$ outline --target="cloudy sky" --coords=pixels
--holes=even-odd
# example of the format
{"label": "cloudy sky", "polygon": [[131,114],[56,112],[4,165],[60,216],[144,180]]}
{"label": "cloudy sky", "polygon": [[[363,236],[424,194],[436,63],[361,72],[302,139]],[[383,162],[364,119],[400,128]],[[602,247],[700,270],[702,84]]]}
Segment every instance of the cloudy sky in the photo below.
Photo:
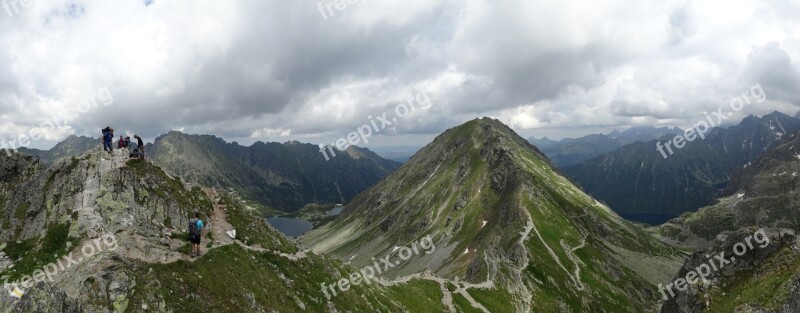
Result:
{"label": "cloudy sky", "polygon": [[[245,144],[262,141],[329,143],[384,114],[398,119],[364,146],[375,148],[394,145],[423,145],[443,130],[477,117],[497,117],[526,137],[578,136],[622,127],[656,125],[687,127],[759,83],[768,94],[767,102],[747,104],[733,119],[750,114],[761,115],[776,110],[794,115],[800,108],[800,1],[707,1],[637,0],[619,1],[349,0],[337,8],[333,0],[250,0],[246,1],[158,0],[4,0],[0,18],[0,139],[9,140],[33,131],[45,134],[29,146],[45,148],[73,133],[98,137],[99,129],[107,125],[151,139],[172,129],[192,133],[208,133]],[[411,96],[431,100],[427,110],[420,107],[399,119],[394,111]],[[46,121],[70,116],[63,127],[51,127]]]}

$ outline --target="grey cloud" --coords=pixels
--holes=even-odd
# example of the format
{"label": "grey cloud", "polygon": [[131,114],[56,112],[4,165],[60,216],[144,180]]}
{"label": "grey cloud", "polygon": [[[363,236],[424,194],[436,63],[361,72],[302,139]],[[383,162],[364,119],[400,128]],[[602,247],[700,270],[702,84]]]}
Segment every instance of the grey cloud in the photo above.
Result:
{"label": "grey cloud", "polygon": [[792,60],[788,54],[776,42],[772,42],[764,46],[753,48],[744,67],[745,79],[747,84],[760,84],[766,92],[770,100],[786,101],[795,105],[800,106],[800,96],[797,92],[800,88],[800,66]]}
{"label": "grey cloud", "polygon": [[[34,112],[46,112],[53,103],[74,103],[74,89],[90,92],[106,87],[114,94],[115,104],[80,115],[73,125],[80,134],[95,135],[96,129],[109,124],[153,137],[172,129],[215,134],[228,138],[247,138],[255,134],[269,134],[252,140],[287,140],[324,141],[346,134],[367,121],[369,116],[391,110],[401,96],[422,87],[436,97],[436,105],[428,112],[403,120],[385,134],[389,136],[430,136],[456,124],[484,115],[519,121],[515,127],[526,132],[541,126],[550,134],[643,123],[686,123],[734,95],[750,82],[761,82],[773,100],[798,104],[798,75],[796,38],[772,32],[776,28],[790,35],[799,22],[797,5],[783,1],[764,3],[750,9],[756,14],[773,13],[757,23],[739,19],[724,25],[706,5],[611,0],[588,3],[567,1],[555,3],[472,1],[386,1],[354,5],[326,20],[319,15],[316,1],[234,1],[213,3],[150,1],[114,5],[80,1],[71,7],[29,8],[14,18],[0,21],[0,107],[15,123],[30,127],[39,123],[40,116],[17,109],[20,101]],[[779,44],[763,45],[761,34],[770,34]],[[282,138],[279,131],[258,132],[265,129],[290,131],[290,135]],[[743,46],[757,46],[753,51],[738,51]],[[13,132],[0,129],[0,138]],[[349,92],[352,97],[335,98]]]}

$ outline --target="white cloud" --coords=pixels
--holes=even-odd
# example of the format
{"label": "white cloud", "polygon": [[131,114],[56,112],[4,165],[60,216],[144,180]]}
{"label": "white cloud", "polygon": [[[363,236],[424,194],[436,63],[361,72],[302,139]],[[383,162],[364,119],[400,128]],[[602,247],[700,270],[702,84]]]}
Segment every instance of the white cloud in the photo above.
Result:
{"label": "white cloud", "polygon": [[[114,94],[115,104],[80,115],[68,131],[91,136],[107,123],[151,137],[180,127],[189,132],[218,134],[232,140],[298,140],[326,142],[342,136],[368,120],[367,116],[388,110],[411,93],[424,90],[436,101],[426,113],[417,112],[375,141],[403,138],[405,144],[417,137],[420,145],[440,131],[475,117],[494,116],[529,134],[591,132],[598,127],[641,125],[650,123],[683,125],[696,120],[703,112],[726,102],[753,83],[761,82],[773,98],[757,108],[746,108],[743,114],[796,109],[800,100],[795,94],[800,80],[800,7],[795,1],[624,1],[620,0],[543,2],[539,1],[437,0],[392,0],[357,3],[323,20],[316,1],[156,1],[147,6],[142,2],[37,0],[14,16],[1,15],[0,30],[0,138],[10,138],[38,126],[46,116],[73,106],[84,96],[106,86]],[[67,135],[54,132],[48,139]]]}

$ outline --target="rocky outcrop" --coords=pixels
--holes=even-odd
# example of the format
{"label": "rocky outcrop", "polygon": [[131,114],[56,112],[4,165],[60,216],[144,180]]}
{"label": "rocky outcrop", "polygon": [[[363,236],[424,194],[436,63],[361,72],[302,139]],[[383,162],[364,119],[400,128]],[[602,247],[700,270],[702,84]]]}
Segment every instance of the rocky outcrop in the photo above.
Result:
{"label": "rocky outcrop", "polygon": [[[729,303],[729,296],[745,303],[735,305],[737,312],[783,312],[775,309],[766,309],[762,307],[763,303],[748,302],[739,295],[727,296],[741,290],[752,289],[757,292],[756,282],[784,275],[779,272],[787,271],[796,277],[800,277],[800,269],[796,261],[798,240],[792,230],[778,229],[743,228],[739,230],[721,233],[709,248],[698,251],[689,257],[671,285],[665,285],[662,295],[668,299],[663,305],[661,313],[681,313],[704,312],[711,308],[719,309],[720,303]],[[791,285],[791,292],[781,300],[780,295],[770,295],[778,299],[787,312],[797,312],[789,309],[797,307],[798,299],[797,283],[796,279]],[[703,276],[707,279],[698,279],[693,283],[686,283],[691,272],[695,273],[693,277]],[[790,280],[778,283],[790,284]],[[766,291],[778,293],[778,289]],[[699,274],[705,272],[709,275]]]}
{"label": "rocky outcrop", "polygon": [[[128,160],[127,155],[117,154],[112,155],[97,151],[61,161],[48,168],[41,166],[36,158],[24,155],[0,156],[0,175],[3,181],[0,193],[4,199],[0,247],[14,250],[15,257],[2,273],[5,282],[20,279],[22,275],[36,275],[30,272],[11,271],[15,266],[41,270],[49,266],[46,262],[57,265],[57,274],[24,290],[24,298],[11,300],[6,288],[0,291],[7,301],[0,300],[0,311],[51,312],[104,312],[111,308],[116,312],[123,312],[127,306],[127,300],[135,288],[135,281],[119,269],[129,266],[131,261],[161,262],[180,257],[175,247],[170,247],[170,239],[164,236],[165,231],[176,227],[182,232],[184,223],[196,209],[206,214],[211,210],[210,202],[198,188],[189,191],[179,180],[170,177],[144,160]],[[57,246],[66,238],[55,238],[57,243],[49,242],[51,230],[63,227],[64,231],[60,236],[69,238],[64,246]],[[58,253],[58,261],[41,254],[52,250]],[[29,251],[15,251],[25,246]],[[74,261],[67,265],[66,257]]]}

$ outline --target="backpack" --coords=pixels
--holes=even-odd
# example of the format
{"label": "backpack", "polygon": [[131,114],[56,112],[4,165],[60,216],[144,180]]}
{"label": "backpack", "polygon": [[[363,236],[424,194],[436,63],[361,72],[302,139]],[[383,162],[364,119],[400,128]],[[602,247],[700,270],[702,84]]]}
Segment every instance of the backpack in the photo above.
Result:
{"label": "backpack", "polygon": [[200,236],[198,227],[197,226],[198,218],[194,218],[190,220],[188,229],[189,231],[189,238],[192,239],[196,238]]}

